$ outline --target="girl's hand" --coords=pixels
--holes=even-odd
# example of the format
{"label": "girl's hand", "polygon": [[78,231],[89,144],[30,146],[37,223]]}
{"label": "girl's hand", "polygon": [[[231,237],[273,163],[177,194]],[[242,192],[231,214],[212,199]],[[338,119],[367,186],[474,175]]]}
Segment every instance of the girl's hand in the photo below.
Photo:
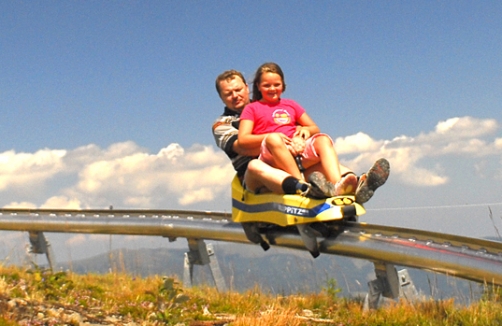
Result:
{"label": "girl's hand", "polygon": [[294,137],[298,136],[304,139],[304,140],[310,138],[311,135],[309,129],[301,126],[297,126],[296,133],[295,131]]}
{"label": "girl's hand", "polygon": [[287,146],[290,145],[292,140],[290,140],[292,139],[282,133],[279,133],[279,134],[283,141]]}
{"label": "girl's hand", "polygon": [[281,133],[278,133],[280,136],[283,142],[286,147],[290,152],[294,157],[295,155],[295,151],[292,146],[292,139],[285,135]]}
{"label": "girl's hand", "polygon": [[290,146],[290,151],[294,157],[302,154],[305,149],[306,145],[305,140],[303,137],[299,136],[294,136],[291,141]]}

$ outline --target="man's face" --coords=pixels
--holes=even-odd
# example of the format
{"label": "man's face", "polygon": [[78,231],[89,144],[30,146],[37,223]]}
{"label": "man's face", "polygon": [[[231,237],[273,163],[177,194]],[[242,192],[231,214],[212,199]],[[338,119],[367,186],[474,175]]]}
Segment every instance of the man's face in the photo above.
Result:
{"label": "man's face", "polygon": [[245,106],[249,103],[249,89],[247,85],[238,76],[234,76],[233,78],[221,81],[219,82],[220,90],[220,97],[224,103],[228,108],[238,112],[241,112]]}

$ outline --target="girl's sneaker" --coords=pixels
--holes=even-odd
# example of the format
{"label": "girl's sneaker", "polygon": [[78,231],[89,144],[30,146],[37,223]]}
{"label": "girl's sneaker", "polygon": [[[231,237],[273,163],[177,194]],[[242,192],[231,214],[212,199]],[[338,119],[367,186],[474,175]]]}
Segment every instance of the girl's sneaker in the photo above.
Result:
{"label": "girl's sneaker", "polygon": [[356,192],[357,186],[358,181],[356,175],[352,173],[348,174],[341,178],[341,180],[334,184],[326,179],[326,177],[321,172],[315,171],[309,177],[309,182],[312,186],[312,190],[316,189],[315,190],[316,197],[319,198],[319,193],[323,194],[323,198],[330,198],[336,196],[353,194]]}
{"label": "girl's sneaker", "polygon": [[361,175],[357,189],[355,194],[357,203],[362,204],[368,201],[373,195],[376,189],[384,184],[388,178],[390,171],[390,164],[386,159],[382,158],[377,160],[374,164],[366,174]]}
{"label": "girl's sneaker", "polygon": [[356,175],[352,173],[349,173],[341,178],[335,185],[334,188],[334,196],[350,195],[354,195],[356,191],[358,184],[358,180]]}

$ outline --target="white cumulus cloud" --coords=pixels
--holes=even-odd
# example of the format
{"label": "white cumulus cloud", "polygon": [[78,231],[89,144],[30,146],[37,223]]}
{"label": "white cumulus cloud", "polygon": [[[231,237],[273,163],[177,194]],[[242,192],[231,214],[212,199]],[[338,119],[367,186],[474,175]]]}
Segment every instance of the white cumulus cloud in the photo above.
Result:
{"label": "white cumulus cloud", "polygon": [[[42,149],[33,153],[17,153],[10,150],[0,154],[0,205],[4,207],[87,208],[106,208],[112,205],[116,208],[162,208],[181,209],[199,204],[203,206],[216,201],[229,203],[230,182],[234,174],[231,164],[225,154],[214,146],[196,144],[189,148],[183,148],[178,144],[170,144],[153,154],[132,141],[114,144],[106,148],[91,144],[74,149]],[[482,177],[500,178],[502,174],[500,166],[502,159],[502,138],[492,136],[499,128],[497,121],[490,119],[479,119],[471,117],[458,117],[439,122],[432,130],[415,135],[401,135],[391,139],[375,139],[363,132],[336,139],[335,146],[342,163],[358,173],[365,172],[377,158],[384,157],[390,161],[392,182],[415,186],[432,187],[448,183],[451,178],[450,162],[472,160],[472,171]]]}
{"label": "white cumulus cloud", "polygon": [[[479,119],[471,117],[462,117],[460,118],[452,118],[438,123],[433,131],[415,136],[400,136],[390,140],[374,140],[368,135],[361,133],[337,139],[335,146],[345,165],[357,171],[361,172],[371,165],[373,161],[381,157],[387,158],[391,164],[391,171],[394,180],[398,179],[404,183],[419,186],[435,186],[447,183],[449,179],[448,174],[448,169],[439,163],[447,158],[454,159],[460,157],[470,157],[501,156],[502,152],[500,138],[490,139],[490,135],[499,129],[497,121],[493,119]],[[357,157],[343,161],[343,154],[350,154]],[[436,161],[433,167],[426,166],[423,161]],[[474,162],[472,169],[475,170]]]}
{"label": "white cumulus cloud", "polygon": [[36,184],[41,183],[59,173],[64,169],[63,159],[66,154],[66,150],[56,150],[45,149],[32,153],[17,153],[13,150],[0,153],[0,191],[10,188],[14,188],[28,184]]}

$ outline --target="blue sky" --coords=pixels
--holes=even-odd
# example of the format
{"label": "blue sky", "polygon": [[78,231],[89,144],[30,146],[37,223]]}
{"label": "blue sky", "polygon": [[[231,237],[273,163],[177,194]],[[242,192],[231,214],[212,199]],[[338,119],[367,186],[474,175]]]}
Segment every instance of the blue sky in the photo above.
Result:
{"label": "blue sky", "polygon": [[224,108],[214,89],[214,79],[222,70],[240,69],[250,81],[257,66],[270,60],[279,63],[285,72],[287,90],[283,96],[300,102],[324,132],[335,138],[341,161],[359,173],[366,171],[374,160],[384,155],[391,161],[392,173],[389,181],[368,204],[364,221],[478,236],[493,235],[502,218],[502,138],[500,130],[502,106],[502,2],[496,1],[70,1],[4,1],[0,3],[0,104],[0,206],[99,208],[111,205],[122,208],[153,208],[230,210],[229,183],[233,172],[225,156],[215,147],[210,125]]}

